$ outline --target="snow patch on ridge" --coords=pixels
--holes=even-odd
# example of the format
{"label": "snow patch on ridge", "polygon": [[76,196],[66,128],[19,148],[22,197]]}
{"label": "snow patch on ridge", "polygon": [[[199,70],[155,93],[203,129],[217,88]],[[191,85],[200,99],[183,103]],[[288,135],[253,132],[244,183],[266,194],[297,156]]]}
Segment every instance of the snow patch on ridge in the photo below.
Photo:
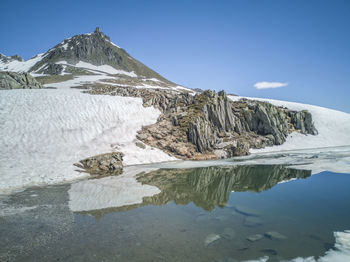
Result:
{"label": "snow patch on ridge", "polygon": [[40,54],[38,54],[38,55],[26,61],[22,61],[14,60],[11,61],[6,63],[2,61],[0,61],[0,71],[22,72],[28,72],[33,66],[44,58],[44,53]]}
{"label": "snow patch on ridge", "polygon": [[[61,82],[46,84],[45,83],[44,87],[55,88],[64,89],[68,89],[72,87],[76,87],[80,86],[84,84],[92,84],[97,82],[97,83],[102,80],[111,79],[115,79],[115,77],[109,76],[102,74],[100,75],[89,75],[75,76],[73,79]],[[69,73],[65,73],[63,74],[67,74]]]}
{"label": "snow patch on ridge", "polygon": [[60,61],[55,64],[57,64],[68,65],[74,67],[86,69],[90,69],[91,70],[105,73],[110,74],[119,74],[126,75],[132,77],[137,77],[137,76],[134,71],[130,72],[129,72],[122,70],[118,70],[108,65],[103,65],[97,66],[90,63],[85,62],[81,61],[74,65],[73,64],[69,64],[65,61]]}
{"label": "snow patch on ridge", "polygon": [[111,44],[116,47],[121,49],[122,48],[111,41],[109,41],[110,43]]}

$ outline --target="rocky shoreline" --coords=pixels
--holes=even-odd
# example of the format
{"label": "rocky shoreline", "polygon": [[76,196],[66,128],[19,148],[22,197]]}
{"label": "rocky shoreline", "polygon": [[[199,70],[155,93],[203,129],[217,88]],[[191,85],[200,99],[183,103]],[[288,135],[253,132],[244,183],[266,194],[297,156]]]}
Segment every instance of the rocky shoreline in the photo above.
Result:
{"label": "rocky shoreline", "polygon": [[99,86],[84,92],[91,94],[104,94],[120,96],[138,97],[142,98],[144,107],[153,106],[159,109],[162,113],[155,124],[143,127],[139,132],[137,138],[146,144],[160,149],[175,157],[186,160],[198,160],[226,158],[236,156],[249,155],[249,148],[261,148],[274,145],[280,145],[285,142],[288,134],[295,131],[305,134],[317,135],[317,131],[312,121],[312,116],[307,110],[295,111],[282,107],[278,107],[266,102],[244,99],[237,101],[230,100],[224,91],[218,92],[208,90],[200,93],[181,92],[169,89],[141,89],[129,87],[105,86]]}

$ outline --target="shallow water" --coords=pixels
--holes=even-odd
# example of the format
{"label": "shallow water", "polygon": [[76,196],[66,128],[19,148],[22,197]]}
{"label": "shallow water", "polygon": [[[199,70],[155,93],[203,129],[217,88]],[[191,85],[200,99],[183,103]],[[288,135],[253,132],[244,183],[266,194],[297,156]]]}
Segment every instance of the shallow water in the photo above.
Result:
{"label": "shallow water", "polygon": [[[95,196],[104,202],[103,209],[98,209],[94,204],[90,210],[86,204],[82,210],[72,208],[79,192],[71,189],[76,185],[66,185],[31,188],[19,193],[0,197],[0,261],[182,261],[241,261],[269,256],[269,261],[278,261],[297,257],[320,256],[334,246],[333,232],[350,229],[350,175],[326,172],[311,176],[311,171],[291,169],[280,165],[260,166],[213,167],[178,169],[161,169],[137,175],[137,181],[150,187],[157,187],[161,192],[157,194],[145,196],[142,202],[115,206],[107,193],[109,183]],[[118,192],[112,196],[118,198]],[[93,184],[96,180],[88,180]]]}

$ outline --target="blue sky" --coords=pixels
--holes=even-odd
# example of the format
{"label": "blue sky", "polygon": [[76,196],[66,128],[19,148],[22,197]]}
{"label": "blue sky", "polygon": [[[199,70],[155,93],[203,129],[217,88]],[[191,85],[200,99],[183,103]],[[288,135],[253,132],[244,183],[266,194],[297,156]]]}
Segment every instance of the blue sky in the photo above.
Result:
{"label": "blue sky", "polygon": [[[263,97],[308,103],[350,112],[350,1],[344,0],[315,1],[305,0],[265,1],[261,0],[223,1],[89,1],[30,1],[0,0],[1,11],[0,22],[0,52],[9,55],[18,54],[27,59],[38,53],[44,52],[64,39],[73,35],[90,32],[98,25],[104,33],[110,36],[112,41],[122,47],[134,57],[172,81],[193,88],[223,90],[245,96]],[[287,86],[270,89],[255,89],[254,84],[262,81],[287,83]]]}

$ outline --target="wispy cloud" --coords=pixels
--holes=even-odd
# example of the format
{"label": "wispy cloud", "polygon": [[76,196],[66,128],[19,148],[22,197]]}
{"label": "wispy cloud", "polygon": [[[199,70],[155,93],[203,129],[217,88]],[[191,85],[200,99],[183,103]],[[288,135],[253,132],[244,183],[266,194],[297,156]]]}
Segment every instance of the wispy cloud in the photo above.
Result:
{"label": "wispy cloud", "polygon": [[255,83],[254,87],[257,89],[261,89],[276,88],[283,87],[288,85],[288,83],[278,82],[259,82]]}

